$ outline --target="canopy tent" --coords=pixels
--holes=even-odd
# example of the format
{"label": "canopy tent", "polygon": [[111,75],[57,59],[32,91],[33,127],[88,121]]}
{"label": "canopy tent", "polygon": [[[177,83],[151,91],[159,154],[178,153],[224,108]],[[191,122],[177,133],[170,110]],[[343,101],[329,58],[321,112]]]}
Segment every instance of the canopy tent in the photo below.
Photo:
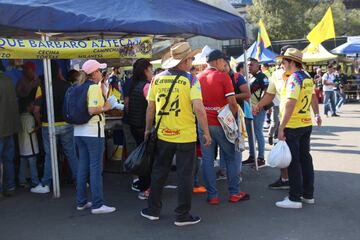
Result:
{"label": "canopy tent", "polygon": [[217,1],[169,0],[165,1],[131,0],[114,1],[110,0],[94,0],[90,2],[86,0],[43,1],[29,0],[3,0],[0,4],[0,25],[8,27],[28,30],[32,31],[72,33],[77,32],[116,32],[128,34],[134,34],[167,35],[177,36],[182,34],[199,35],[206,36],[218,39],[246,39],[245,23],[242,18],[229,12],[215,7],[225,3]]}
{"label": "canopy tent", "polygon": [[360,40],[356,40],[358,41],[349,41],[339,46],[332,50],[331,51],[332,53],[337,54],[345,54],[343,55],[350,54],[356,54],[360,53]]}
{"label": "canopy tent", "polygon": [[303,62],[319,62],[333,59],[337,58],[337,56],[329,52],[320,44],[316,47],[311,44],[311,43],[302,51],[303,55]]}
{"label": "canopy tent", "polygon": [[[275,61],[276,56],[278,56],[279,55],[269,49],[265,48],[264,48],[260,56],[260,63],[271,63]],[[248,53],[248,58],[256,58],[256,50],[257,42],[255,41],[249,48],[247,51]],[[241,56],[236,59],[237,62],[245,62],[245,58],[243,53]]]}
{"label": "canopy tent", "polygon": [[[206,0],[199,1],[185,0],[151,1],[145,0],[124,0],[120,1],[104,0],[61,0],[47,1],[25,0],[2,0],[0,4],[0,36],[7,37],[22,37],[37,36],[32,32],[53,33],[58,33],[55,38],[67,36],[71,39],[76,37],[81,39],[94,37],[103,38],[105,34],[113,38],[124,37],[130,35],[164,35],[172,37],[177,36],[182,38],[197,35],[207,36],[218,39],[246,39],[245,21],[238,15],[223,8],[218,5],[230,4],[226,1]],[[52,79],[49,59],[44,59],[45,85],[49,124],[49,135],[53,177],[54,197],[60,197],[60,193],[57,163],[52,90]],[[49,40],[49,34],[42,34],[42,41]]]}

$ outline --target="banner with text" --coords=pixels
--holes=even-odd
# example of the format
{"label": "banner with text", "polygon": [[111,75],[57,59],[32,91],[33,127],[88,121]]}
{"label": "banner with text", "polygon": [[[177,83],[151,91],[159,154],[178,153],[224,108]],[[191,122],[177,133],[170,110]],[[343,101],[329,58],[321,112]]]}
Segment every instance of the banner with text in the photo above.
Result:
{"label": "banner with text", "polygon": [[55,59],[66,59],[87,58],[98,59],[121,58],[151,58],[152,50],[152,37],[138,37],[134,38],[112,39],[107,39],[83,41],[53,41],[31,40],[0,38],[0,59],[42,59],[46,58]]}

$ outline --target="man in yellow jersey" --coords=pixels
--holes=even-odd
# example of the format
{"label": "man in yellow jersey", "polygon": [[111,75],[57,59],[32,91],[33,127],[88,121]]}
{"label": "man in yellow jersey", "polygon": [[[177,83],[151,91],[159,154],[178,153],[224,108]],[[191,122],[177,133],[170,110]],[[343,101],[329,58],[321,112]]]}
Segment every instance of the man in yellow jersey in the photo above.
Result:
{"label": "man in yellow jersey", "polygon": [[[256,115],[258,111],[275,99],[279,95],[280,95],[286,82],[290,75],[291,74],[284,70],[280,64],[278,68],[274,72],[269,80],[269,86],[265,95],[258,104],[253,106],[253,114]],[[270,189],[289,189],[289,180],[287,168],[283,168],[285,169],[281,169],[281,175],[279,179],[273,183],[268,185]],[[312,98],[311,106],[316,118],[317,125],[320,127],[321,125],[321,118],[319,114],[318,102],[314,91]],[[287,45],[281,48],[280,55],[284,55],[284,54],[288,48],[291,48],[291,46]]]}
{"label": "man in yellow jersey", "polygon": [[292,160],[288,168],[289,180],[290,187],[289,196],[282,201],[276,202],[276,206],[283,208],[302,208],[302,202],[310,204],[315,203],[313,196],[314,190],[314,173],[312,159],[310,152],[310,138],[312,130],[312,122],[310,108],[312,101],[312,95],[314,91],[314,85],[312,80],[302,69],[302,54],[298,49],[290,48],[286,50],[283,56],[279,56],[283,69],[287,72],[291,74],[287,80],[280,94],[281,99],[280,110],[281,120],[278,133],[279,140],[284,140],[288,144],[292,156]]}
{"label": "man in yellow jersey", "polygon": [[[178,207],[175,209],[176,217],[174,224],[178,226],[183,226],[193,224],[200,222],[200,217],[195,217],[190,214],[191,204],[191,199],[194,176],[195,157],[195,150],[197,137],[194,112],[197,120],[204,132],[203,141],[205,146],[209,146],[211,141],[205,109],[202,100],[200,82],[189,73],[194,56],[200,51],[191,49],[189,43],[185,42],[180,42],[171,47],[170,52],[163,57],[162,68],[167,69],[154,77],[156,78],[152,81],[148,95],[148,105],[146,117],[146,123],[145,138],[147,138],[153,126],[153,122],[155,117],[155,125],[161,120],[158,131],[158,140],[155,152],[154,160],[151,177],[150,195],[148,201],[148,208],[141,210],[141,215],[150,220],[159,220],[162,203],[161,202],[163,188],[169,173],[174,155],[176,154],[176,159],[178,183]],[[164,110],[162,109],[169,93],[169,101]],[[171,86],[177,77],[173,90],[169,92]]]}

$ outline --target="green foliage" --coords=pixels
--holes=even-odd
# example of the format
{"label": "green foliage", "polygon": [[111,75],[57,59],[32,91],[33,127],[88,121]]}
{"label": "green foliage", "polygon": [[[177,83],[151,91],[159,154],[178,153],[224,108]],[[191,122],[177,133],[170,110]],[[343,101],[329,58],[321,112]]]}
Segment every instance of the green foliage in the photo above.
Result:
{"label": "green foliage", "polygon": [[[360,9],[354,9],[350,11],[346,10],[343,0],[322,0],[318,1],[310,0],[253,0],[253,5],[248,8],[248,21],[256,26],[259,19],[262,18],[271,40],[286,40],[304,38],[321,19],[324,15],[329,6],[331,6],[333,14],[336,36],[351,35],[360,35]],[[257,35],[257,27],[253,30],[255,39]]]}

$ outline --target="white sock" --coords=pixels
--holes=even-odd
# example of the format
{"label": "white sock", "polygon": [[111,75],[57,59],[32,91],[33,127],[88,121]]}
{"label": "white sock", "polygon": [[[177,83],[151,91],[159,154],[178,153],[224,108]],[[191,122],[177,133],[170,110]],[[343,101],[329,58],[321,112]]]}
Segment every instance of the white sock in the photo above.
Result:
{"label": "white sock", "polygon": [[285,182],[290,180],[287,178],[288,179],[282,178],[281,177],[282,182]]}

